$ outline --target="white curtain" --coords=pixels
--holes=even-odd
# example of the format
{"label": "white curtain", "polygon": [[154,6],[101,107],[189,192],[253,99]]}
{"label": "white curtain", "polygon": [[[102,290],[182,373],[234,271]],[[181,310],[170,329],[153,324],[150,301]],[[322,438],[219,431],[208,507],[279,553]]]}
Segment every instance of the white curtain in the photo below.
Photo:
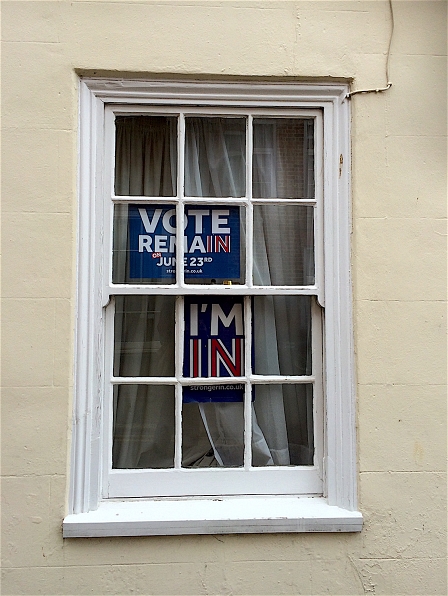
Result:
{"label": "white curtain", "polygon": [[245,197],[245,135],[246,131],[245,118],[188,118],[186,122],[185,155],[185,195],[197,197]]}
{"label": "white curtain", "polygon": [[[161,468],[173,466],[174,442],[174,389],[168,386],[123,385],[115,389],[113,466],[119,468]],[[278,465],[310,465],[313,457],[312,385],[278,385],[256,386],[252,410],[252,461],[255,466]],[[245,195],[245,120],[241,118],[190,118],[186,120],[185,163],[185,192],[186,196],[237,197]],[[116,298],[114,374],[124,376],[172,375],[174,371],[174,301],[167,297],[128,296]],[[117,120],[116,165],[116,193],[125,195],[172,196],[176,187],[176,151],[174,118],[157,117],[124,117]],[[299,285],[313,283],[313,208],[290,206],[283,207],[262,205],[254,208],[254,284]],[[257,120],[254,127],[254,157],[253,180],[254,198],[299,198],[313,195],[312,129],[305,120]],[[310,297],[263,296],[253,300],[255,372],[261,374],[311,374],[310,345]],[[183,466],[242,466],[244,451],[244,416],[242,403],[219,403],[183,404]],[[114,282],[127,281],[127,206],[117,206],[114,228]],[[290,136],[295,148],[291,165],[291,151],[288,146]],[[292,197],[281,197],[292,192]]]}

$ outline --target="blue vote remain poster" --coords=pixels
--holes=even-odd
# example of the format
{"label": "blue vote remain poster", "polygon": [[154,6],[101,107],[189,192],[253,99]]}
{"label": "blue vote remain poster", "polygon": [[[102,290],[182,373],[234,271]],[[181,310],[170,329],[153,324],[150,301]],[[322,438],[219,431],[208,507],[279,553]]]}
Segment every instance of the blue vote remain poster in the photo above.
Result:
{"label": "blue vote remain poster", "polygon": [[[244,375],[244,320],[243,297],[239,296],[186,296],[184,300],[185,310],[184,359],[183,374],[187,377],[238,377]],[[244,383],[201,385],[184,386],[183,391],[183,402],[243,402],[244,390]]]}
{"label": "blue vote remain poster", "polygon": [[[226,280],[238,281],[240,277],[240,228],[239,206],[186,206],[184,221],[184,266],[185,278],[200,278],[214,280],[219,283]],[[176,271],[176,210],[174,205],[129,205],[129,279],[174,279]]]}

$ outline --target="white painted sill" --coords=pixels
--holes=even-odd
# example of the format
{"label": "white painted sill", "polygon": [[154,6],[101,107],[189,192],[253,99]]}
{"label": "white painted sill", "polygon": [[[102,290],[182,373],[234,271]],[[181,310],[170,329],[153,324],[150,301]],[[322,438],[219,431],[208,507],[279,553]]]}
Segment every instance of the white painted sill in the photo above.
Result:
{"label": "white painted sill", "polygon": [[65,538],[80,537],[167,535],[297,532],[361,532],[363,522],[362,514],[357,511],[352,511],[329,505],[323,497],[293,497],[289,496],[245,497],[225,497],[127,501],[113,500],[101,502],[97,510],[85,513],[67,515],[63,523],[63,534]]}

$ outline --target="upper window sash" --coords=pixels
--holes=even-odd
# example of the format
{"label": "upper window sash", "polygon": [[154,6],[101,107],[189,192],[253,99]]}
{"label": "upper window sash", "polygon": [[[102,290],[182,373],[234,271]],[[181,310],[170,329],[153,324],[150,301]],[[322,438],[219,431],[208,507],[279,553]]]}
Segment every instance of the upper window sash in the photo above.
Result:
{"label": "upper window sash", "polygon": [[[246,219],[245,272],[246,282],[229,287],[213,286],[213,292],[242,294],[253,293],[270,293],[274,288],[273,284],[267,285],[254,284],[252,275],[253,259],[253,222],[254,210],[263,205],[294,205],[312,208],[314,213],[314,261],[315,283],[302,286],[275,286],[276,292],[287,294],[317,295],[320,303],[324,303],[323,242],[323,182],[321,174],[323,170],[323,121],[321,109],[280,110],[230,109],[207,109],[201,108],[184,110],[151,107],[146,109],[133,106],[119,108],[110,106],[105,109],[105,161],[106,165],[105,180],[105,244],[109,246],[113,233],[113,207],[118,204],[161,205],[173,205],[176,209],[178,221],[182,221],[184,210],[190,205],[231,205],[240,206],[241,215]],[[114,191],[115,141],[115,118],[127,115],[138,115],[175,116],[178,120],[177,151],[177,196],[134,196],[116,195]],[[184,197],[185,149],[185,117],[211,116],[246,117],[246,148],[245,197]],[[315,192],[313,198],[252,198],[253,117],[279,120],[289,118],[308,120],[313,118],[314,126],[314,170]],[[188,283],[183,277],[184,248],[183,241],[184,230],[177,226],[176,237],[176,283],[164,284],[112,283],[112,258],[108,251],[104,252],[104,269],[105,273],[104,304],[108,301],[110,296],[117,293],[143,293],[157,289],[166,294],[193,293],[204,289],[203,284]]]}

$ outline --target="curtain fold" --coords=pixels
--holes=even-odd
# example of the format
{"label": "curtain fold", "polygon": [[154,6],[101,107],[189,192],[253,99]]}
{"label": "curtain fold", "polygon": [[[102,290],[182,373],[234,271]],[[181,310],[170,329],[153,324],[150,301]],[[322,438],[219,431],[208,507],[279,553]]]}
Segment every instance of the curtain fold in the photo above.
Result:
{"label": "curtain fold", "polygon": [[195,197],[245,197],[245,130],[245,118],[187,118],[185,132],[185,195]]}

